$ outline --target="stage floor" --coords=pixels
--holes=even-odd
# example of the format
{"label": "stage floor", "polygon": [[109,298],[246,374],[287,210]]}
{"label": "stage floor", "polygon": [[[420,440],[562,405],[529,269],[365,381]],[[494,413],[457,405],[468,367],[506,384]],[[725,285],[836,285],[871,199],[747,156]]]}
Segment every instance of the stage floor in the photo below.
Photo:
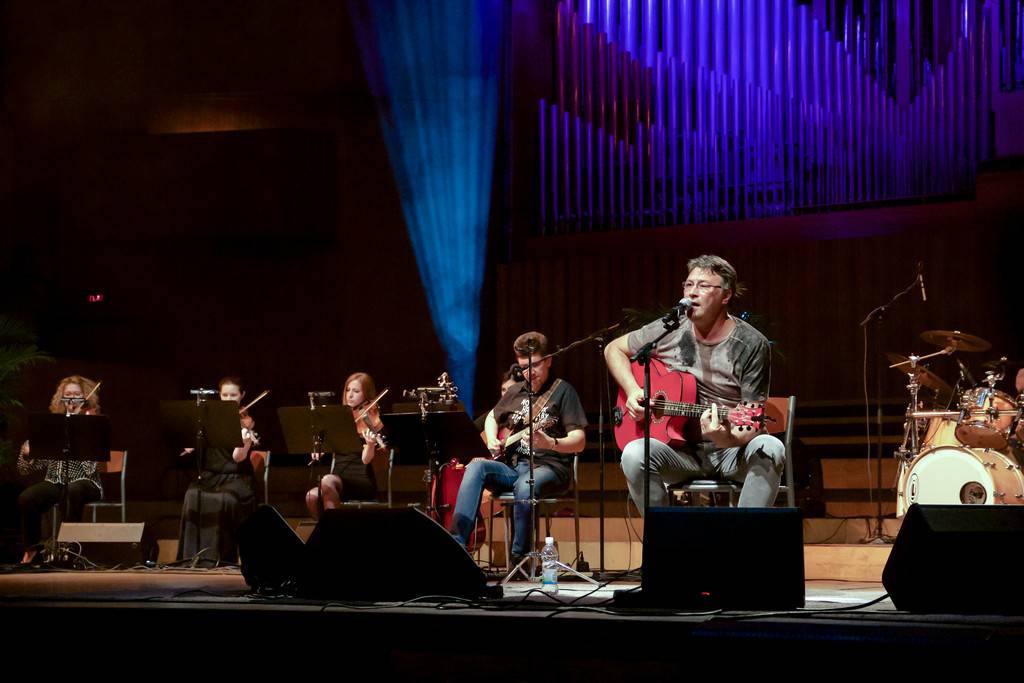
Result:
{"label": "stage floor", "polygon": [[[121,570],[46,570],[10,567],[0,575],[0,600],[34,600],[53,601],[76,600],[143,601],[216,601],[239,604],[266,603],[266,599],[251,594],[238,568],[197,569],[167,568]],[[505,583],[503,601],[527,602],[538,607],[570,605],[608,605],[615,591],[639,587],[639,581],[615,580],[596,588],[591,584],[576,580],[562,580],[556,596],[539,592],[539,583],[521,580]],[[876,600],[886,593],[881,583],[815,580],[806,582],[805,598],[807,611],[860,605]],[[863,609],[874,613],[897,612],[889,599],[885,599]]]}
{"label": "stage floor", "polygon": [[[924,671],[941,662],[946,671],[1012,655],[1024,642],[1024,618],[1015,616],[910,614],[896,610],[880,583],[825,580],[807,581],[804,609],[770,612],[728,611],[689,612],[660,609],[616,609],[612,603],[613,591],[638,587],[637,581],[615,581],[597,588],[578,581],[562,581],[557,595],[542,594],[537,583],[517,581],[506,584],[502,599],[469,601],[436,596],[400,603],[366,603],[270,598],[251,594],[238,569],[154,569],[73,571],[10,569],[0,574],[0,607],[16,629],[5,634],[11,652],[48,654],[50,644],[38,634],[90,625],[105,640],[111,636],[128,648],[151,653],[154,660],[180,664],[178,657],[207,671],[266,673],[267,657],[287,657],[296,664],[327,660],[347,671],[405,676],[421,680],[528,680],[540,669],[558,680],[619,680],[642,675],[674,677],[721,670],[758,672],[768,668],[798,667],[808,676],[841,671]],[[225,656],[226,652],[245,652],[241,659]]]}

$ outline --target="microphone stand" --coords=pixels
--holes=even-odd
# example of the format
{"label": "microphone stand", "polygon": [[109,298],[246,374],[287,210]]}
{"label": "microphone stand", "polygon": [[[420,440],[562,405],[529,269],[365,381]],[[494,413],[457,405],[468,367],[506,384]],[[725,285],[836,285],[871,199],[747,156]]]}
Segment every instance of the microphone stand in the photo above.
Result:
{"label": "microphone stand", "polygon": [[[528,500],[531,512],[531,526],[535,522],[538,503],[536,496],[534,475],[533,412],[535,392],[533,388],[533,378],[532,373],[534,352],[537,348],[535,343],[531,338],[526,344],[525,350],[527,354],[527,369],[524,381],[527,392],[528,411],[527,416],[527,435],[526,440],[528,449],[527,453],[529,469],[528,481],[530,496]],[[501,583],[505,584],[518,573],[522,573],[527,580],[533,580],[532,570],[533,566],[531,563],[531,573],[527,574],[523,569],[523,565],[535,558],[540,559],[540,553],[535,549],[535,542],[533,547],[526,553],[520,561],[504,578]],[[513,508],[513,518],[515,514],[515,505],[519,505],[518,501],[514,501]],[[505,539],[508,544],[511,539]]]}
{"label": "microphone stand", "polygon": [[[324,451],[325,435],[320,425],[319,414],[317,410],[320,404],[318,400],[335,396],[333,392],[314,392],[307,392],[311,412],[310,416],[313,429],[313,440],[311,453],[319,453],[322,460],[326,455]],[[319,469],[317,473],[317,519],[323,519],[324,509],[322,488],[323,470]],[[332,471],[334,464],[332,453]]]}
{"label": "microphone stand", "polygon": [[[876,410],[877,460],[876,468],[877,480],[873,487],[869,481],[869,492],[877,493],[875,528],[866,538],[862,539],[861,543],[892,543],[894,539],[884,535],[882,519],[881,482],[882,473],[881,468],[883,453],[883,419],[881,398],[882,390],[882,364],[876,357]],[[880,338],[881,326],[885,313],[896,301],[910,292],[920,281],[919,275],[915,274],[914,278],[908,286],[896,294],[886,303],[871,310],[859,325],[866,330],[868,323],[875,322],[875,339],[877,347]],[[870,462],[871,451],[869,446],[868,456]],[[912,431],[916,430],[916,424],[912,424]],[[865,334],[865,345],[868,339]],[[918,409],[915,404],[914,410]]]}
{"label": "microphone stand", "polygon": [[[528,410],[527,435],[529,472],[528,481],[530,495],[529,502],[531,513],[530,525],[535,524],[537,519],[537,507],[539,502],[536,496],[535,481],[535,468],[533,439],[534,417],[534,401],[535,393],[532,383],[533,356],[536,349],[535,342],[529,340],[525,349],[528,363],[525,378],[527,392]],[[518,564],[501,580],[503,586],[518,573],[522,574],[527,580],[533,580],[532,570],[529,575],[522,567],[536,558],[539,564],[541,554],[534,543],[532,548],[526,553]],[[570,573],[577,577],[595,585],[599,585],[597,581],[560,561],[554,561],[555,566],[561,571]],[[565,352],[574,345],[570,346],[548,355],[538,361],[539,362]]]}
{"label": "microphone stand", "polygon": [[202,388],[190,390],[190,394],[195,395],[196,405],[196,445],[197,477],[196,500],[196,541],[197,553],[192,557],[191,568],[195,568],[205,548],[202,545],[202,504],[204,483],[203,478],[203,468],[206,452],[207,437],[204,416],[204,406],[208,397],[217,394],[214,390]]}
{"label": "microphone stand", "polygon": [[[596,342],[598,354],[605,369],[605,378],[601,390],[601,397],[598,414],[599,489],[599,575],[605,574],[605,500],[606,496],[605,447],[604,428],[606,399],[609,395],[608,389],[609,371],[603,360],[603,356],[606,343],[606,335],[621,327],[621,323],[615,323],[542,357],[539,362],[562,355],[578,346],[592,341]],[[584,555],[581,542],[577,538],[577,554],[573,564],[581,571],[589,571],[589,566]],[[518,365],[513,365],[513,373],[520,371]],[[578,494],[578,480],[576,484]]]}
{"label": "microphone stand", "polygon": [[630,361],[641,364],[644,369],[643,399],[644,403],[644,464],[643,515],[645,519],[650,506],[650,431],[651,417],[650,398],[651,392],[650,365],[651,355],[657,343],[673,331],[680,327],[680,308],[679,305],[662,318],[664,332],[656,338],[639,349],[630,357]]}
{"label": "microphone stand", "polygon": [[[606,485],[605,462],[605,441],[604,422],[606,402],[610,395],[608,383],[610,371],[603,359],[606,341],[602,335],[596,338],[599,359],[604,367],[604,376],[601,386],[600,395],[598,441],[599,465],[599,487],[600,491],[599,508],[599,573],[603,577],[606,571],[605,564],[605,499]],[[584,561],[581,549],[577,566],[581,566]],[[582,546],[578,539],[578,545]]]}
{"label": "microphone stand", "polygon": [[[58,501],[55,505],[53,513],[55,516],[59,514],[62,520],[67,509],[67,500],[69,495],[67,477],[67,460],[70,456],[71,448],[70,423],[71,411],[71,405],[78,399],[60,398],[65,407],[64,434],[64,444],[62,448],[63,457],[58,463],[58,478],[62,483],[59,487]],[[55,565],[59,562],[66,560],[66,553],[62,552],[64,546],[57,539],[58,533],[51,538],[47,552],[43,554],[45,562]],[[57,529],[56,523],[53,529]]]}

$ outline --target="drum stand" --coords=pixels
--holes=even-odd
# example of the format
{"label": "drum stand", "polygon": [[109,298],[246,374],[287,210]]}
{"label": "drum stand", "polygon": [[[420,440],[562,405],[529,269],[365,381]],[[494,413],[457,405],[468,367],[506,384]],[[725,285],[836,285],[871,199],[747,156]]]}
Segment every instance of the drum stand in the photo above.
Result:
{"label": "drum stand", "polygon": [[906,419],[909,426],[910,449],[906,448],[906,436],[903,445],[895,454],[906,462],[913,460],[918,454],[919,449],[917,425],[916,421],[921,415],[918,397],[920,388],[918,380],[917,366],[920,361],[942,355],[950,355],[955,350],[951,347],[947,347],[942,350],[925,356],[918,356],[911,354],[906,361],[890,365],[890,369],[894,369],[909,363],[908,380],[907,388],[911,397],[906,414]]}
{"label": "drum stand", "polygon": [[[918,421],[924,416],[919,401],[920,384],[918,380],[919,375],[917,371],[918,363],[922,360],[942,355],[950,355],[956,350],[952,347],[946,347],[940,351],[924,356],[909,355],[908,360],[888,366],[893,369],[909,363],[907,388],[910,394],[910,401],[907,408],[905,420],[905,432],[903,442],[894,454],[898,461],[896,484],[897,489],[907,468],[914,462],[920,453]],[[879,509],[879,518],[877,534],[870,542],[875,539],[881,539],[887,542],[892,542],[881,531],[881,514]],[[897,490],[897,497],[901,493]],[[899,503],[897,500],[897,513]],[[879,498],[879,508],[881,503]]]}
{"label": "drum stand", "polygon": [[[904,440],[900,447],[896,450],[895,455],[898,460],[898,466],[896,482],[897,488],[906,468],[915,460],[919,453],[919,437],[916,413],[920,408],[918,395],[920,387],[916,370],[920,358],[912,354],[909,358],[910,367],[908,373],[908,381],[907,388],[910,394],[910,401],[906,410]],[[885,538],[880,529],[878,537]],[[901,365],[906,363],[894,364]]]}

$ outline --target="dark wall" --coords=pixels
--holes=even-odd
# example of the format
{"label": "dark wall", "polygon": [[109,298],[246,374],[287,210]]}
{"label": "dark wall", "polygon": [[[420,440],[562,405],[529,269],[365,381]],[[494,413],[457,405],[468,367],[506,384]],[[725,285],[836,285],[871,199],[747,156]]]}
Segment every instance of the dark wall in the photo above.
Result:
{"label": "dark wall", "polygon": [[[175,456],[160,440],[156,419],[158,399],[186,397],[189,387],[213,385],[224,374],[242,374],[253,396],[265,387],[273,393],[253,410],[266,448],[284,450],[274,415],[275,406],[304,404],[308,389],[339,389],[347,373],[364,368],[393,389],[431,383],[444,368],[444,357],[433,330],[376,117],[342,2],[7,2],[3,35],[3,105],[0,111],[0,285],[0,310],[32,321],[41,334],[41,344],[61,361],[32,371],[24,396],[27,406],[44,408],[57,378],[73,370],[103,380],[104,409],[112,416],[117,444],[133,449],[132,496],[162,496],[164,472]],[[92,293],[103,293],[103,303],[86,303]]]}
{"label": "dark wall", "polygon": [[[688,257],[715,252],[731,261],[750,292],[735,303],[734,312],[749,312],[752,322],[774,342],[772,393],[797,395],[800,400],[859,400],[863,395],[863,332],[859,322],[914,280],[917,262],[923,262],[928,300],[923,303],[916,287],[891,307],[878,329],[871,331],[868,365],[870,392],[874,398],[876,350],[921,355],[938,350],[918,339],[922,330],[956,329],[988,339],[994,345],[990,352],[961,355],[980,378],[979,364],[1006,355],[1019,366],[1024,358],[1024,341],[1019,294],[1020,253],[1016,234],[1024,215],[1024,171],[1004,170],[982,173],[975,200],[652,230],[530,240],[524,250],[531,256],[499,267],[497,281],[499,357],[509,362],[508,339],[527,327],[546,331],[554,344],[564,345],[621,320],[625,309],[665,310],[679,299]],[[596,410],[604,366],[593,346],[572,351],[562,362],[562,372],[576,384],[588,407]],[[882,396],[905,396],[905,376],[885,369]],[[945,358],[934,361],[932,367],[951,384],[956,380],[955,365]],[[1013,393],[1011,376],[1001,387]]]}

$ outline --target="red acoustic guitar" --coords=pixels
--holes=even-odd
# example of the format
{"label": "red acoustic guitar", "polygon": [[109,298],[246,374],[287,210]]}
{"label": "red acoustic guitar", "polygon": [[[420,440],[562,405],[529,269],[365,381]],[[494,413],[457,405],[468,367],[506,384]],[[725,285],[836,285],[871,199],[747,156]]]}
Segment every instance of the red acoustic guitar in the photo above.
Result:
{"label": "red acoustic guitar", "polygon": [[[458,458],[453,458],[441,466],[433,484],[432,494],[435,518],[446,529],[451,529],[456,504],[460,487],[465,475],[465,465],[459,462]],[[489,504],[483,503],[478,513],[475,530],[467,541],[467,549],[471,554],[486,541],[486,525],[484,520]]]}
{"label": "red acoustic guitar", "polygon": [[[711,405],[697,403],[697,389],[695,377],[688,373],[669,371],[662,362],[651,359],[651,395],[652,413],[650,436],[675,448],[700,437],[699,418]],[[620,450],[632,441],[643,437],[644,423],[642,419],[636,420],[629,418],[626,408],[627,396],[620,387],[612,417],[615,439]],[[735,407],[718,406],[720,421],[736,427],[760,428],[769,418],[765,416],[763,403],[742,402]],[[643,386],[644,378],[643,366],[633,363],[632,370],[637,383]]]}

